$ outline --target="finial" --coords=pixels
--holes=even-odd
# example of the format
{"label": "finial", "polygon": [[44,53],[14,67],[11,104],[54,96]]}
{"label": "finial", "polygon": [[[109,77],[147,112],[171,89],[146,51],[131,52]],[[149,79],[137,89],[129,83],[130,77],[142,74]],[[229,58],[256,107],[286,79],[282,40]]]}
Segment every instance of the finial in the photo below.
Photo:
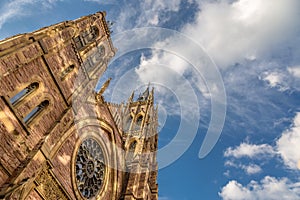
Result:
{"label": "finial", "polygon": [[132,102],[134,97],[134,90],[128,100],[128,102]]}
{"label": "finial", "polygon": [[149,94],[149,90],[150,82],[149,82],[148,86],[145,91],[141,94],[140,94],[138,99],[136,100],[139,101],[144,101],[148,99]]}
{"label": "finial", "polygon": [[99,92],[96,93],[96,100],[100,100],[102,95],[105,91],[109,85],[112,78],[109,78],[102,86],[99,91]]}

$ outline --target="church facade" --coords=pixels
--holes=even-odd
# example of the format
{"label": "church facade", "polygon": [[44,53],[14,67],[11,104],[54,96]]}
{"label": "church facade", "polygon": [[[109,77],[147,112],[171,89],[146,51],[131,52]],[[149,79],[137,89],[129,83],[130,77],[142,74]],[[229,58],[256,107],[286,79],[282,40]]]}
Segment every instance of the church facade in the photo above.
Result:
{"label": "church facade", "polygon": [[110,103],[104,99],[103,94],[109,85],[110,80],[106,81],[99,91],[95,91],[96,84],[107,68],[109,60],[115,55],[116,51],[110,38],[110,28],[105,19],[105,12],[99,12],[92,15],[82,17],[76,20],[63,22],[29,33],[17,35],[0,42],[0,199],[90,199],[113,200],[145,199],[154,200],[158,199],[157,168],[156,154],[158,141],[157,124],[158,112],[154,105],[154,92],[149,87],[136,98],[132,92],[127,102],[119,104]]}

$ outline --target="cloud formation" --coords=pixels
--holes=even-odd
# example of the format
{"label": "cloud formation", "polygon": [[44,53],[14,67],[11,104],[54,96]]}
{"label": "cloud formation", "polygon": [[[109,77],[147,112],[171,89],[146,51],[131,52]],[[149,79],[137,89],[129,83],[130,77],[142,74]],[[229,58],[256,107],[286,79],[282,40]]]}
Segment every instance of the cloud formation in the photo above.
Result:
{"label": "cloud formation", "polygon": [[292,67],[288,67],[287,69],[290,74],[296,78],[298,78],[299,80],[300,76],[300,66],[294,66]]}
{"label": "cloud formation", "polygon": [[[233,158],[235,162],[239,159],[243,157],[254,159],[259,159],[267,156],[271,157],[277,155],[279,155],[286,167],[293,170],[299,170],[300,168],[300,113],[297,113],[293,120],[292,126],[283,132],[281,136],[276,141],[276,145],[272,146],[267,144],[262,144],[258,145],[254,144],[242,143],[238,146],[234,148],[230,147],[226,149],[224,156]],[[300,182],[293,182],[287,178],[283,178],[279,179],[274,177],[267,176],[259,182],[252,180],[248,185],[244,186],[235,180],[231,180],[224,186],[219,194],[224,200],[234,199],[237,200],[241,199],[245,200],[256,199],[260,200],[267,199],[300,199]],[[252,164],[248,165],[240,164],[236,164],[232,161],[226,161],[224,166],[230,167],[241,168],[249,175],[261,172],[262,170],[259,165]],[[229,175],[229,170],[225,174]]]}
{"label": "cloud formation", "polygon": [[[242,0],[234,1],[222,0],[217,2],[211,2],[207,1],[198,4],[200,8],[193,22],[188,22],[180,31],[185,35],[204,47],[215,62],[221,67],[226,68],[235,63],[248,59],[252,60],[266,56],[270,52],[276,51],[286,46],[293,38],[297,37],[298,29],[296,28],[299,23],[298,17],[299,13],[296,9],[300,2],[296,0],[279,0],[275,1],[269,0],[262,1],[258,0]],[[123,30],[125,25],[127,28],[145,26],[155,26],[163,23],[164,18],[159,16],[163,13],[168,12],[176,12],[180,9],[181,1],[177,0],[170,3],[153,0],[141,1],[135,5],[130,5],[128,9],[121,12],[117,23],[124,27],[116,29]],[[154,61],[163,63],[181,74],[185,74],[188,70],[187,63],[182,61],[179,57],[153,50],[151,56],[140,61],[145,63]],[[266,82],[270,87],[277,87],[281,91],[286,91],[289,87],[285,84],[281,74],[272,71],[262,74],[262,80]],[[198,74],[190,74],[189,79],[193,84],[204,87],[199,87],[201,94],[205,97],[210,98],[210,94],[205,85],[205,80],[201,79]],[[175,49],[184,49],[188,54],[193,55],[196,51],[177,42],[170,37],[164,41],[156,43],[159,48],[165,43],[172,42]],[[140,63],[139,70],[136,71],[139,76],[147,76],[141,73],[154,71],[152,70],[144,70],[143,63]],[[159,72],[161,78],[170,79],[169,75],[165,76]],[[134,19],[133,15],[138,16],[134,22],[127,20]],[[136,10],[146,10],[143,14]],[[238,77],[242,74],[238,74],[233,77]]]}
{"label": "cloud formation", "polygon": [[255,164],[252,164],[248,165],[243,165],[241,166],[248,175],[251,175],[256,174],[262,172],[262,168],[259,166]]}
{"label": "cloud formation", "polygon": [[269,199],[276,200],[281,200],[300,199],[300,182],[293,183],[287,178],[283,178],[279,179],[274,177],[266,176],[259,182],[252,180],[248,185],[244,186],[240,183],[235,180],[231,181],[223,187],[219,195],[221,197],[225,200],[254,200],[252,199],[261,200]]}
{"label": "cloud formation", "polygon": [[[167,13],[176,12],[180,9],[181,0],[164,1],[158,0],[145,0],[141,1],[126,1],[118,14],[118,16],[116,19],[117,23],[115,27],[117,33],[119,32],[133,28],[140,27],[159,26],[157,25],[162,24],[170,19],[170,15]],[[98,1],[96,0],[90,0],[93,1]]]}
{"label": "cloud formation", "polygon": [[[143,85],[150,83],[154,84],[155,90],[155,94],[156,101],[159,105],[159,109],[162,109],[166,111],[167,115],[174,115],[181,116],[185,120],[195,121],[194,120],[199,118],[199,110],[200,105],[197,99],[196,93],[193,88],[191,84],[189,79],[183,75],[186,70],[188,63],[179,57],[173,54],[168,53],[159,51],[153,51],[151,58],[147,58],[143,55],[141,56],[140,61],[140,65],[136,67],[134,71],[137,76],[137,82]],[[202,86],[202,91],[205,93],[206,88],[204,83]],[[202,105],[204,105],[204,100]],[[198,111],[197,113],[194,111]]]}
{"label": "cloud formation", "polygon": [[293,126],[289,129],[284,132],[283,133],[281,137],[277,140],[276,145],[276,149],[280,155],[283,160],[284,164],[291,169],[300,169],[298,165],[298,164],[300,160],[300,112],[299,114],[298,112],[293,121]]}
{"label": "cloud formation", "polygon": [[275,153],[272,146],[267,144],[259,144],[261,145],[251,144],[243,142],[238,146],[234,148],[231,147],[227,148],[224,154],[225,157],[230,157],[239,158],[246,157],[254,159],[259,159],[263,156],[264,157],[268,155],[269,156],[273,156]]}
{"label": "cloud formation", "polygon": [[14,0],[6,2],[2,5],[2,7],[0,11],[0,30],[4,24],[10,20],[14,19],[12,18],[17,18],[21,16],[28,15],[30,15],[30,9],[28,9],[28,6],[36,5],[37,4],[41,6],[43,8],[48,8],[50,7],[58,1],[64,1],[62,0]]}
{"label": "cloud formation", "polygon": [[[230,167],[239,168],[243,170],[244,170],[244,171],[247,175],[251,175],[260,173],[262,172],[262,168],[258,165],[251,163],[247,165],[241,164],[235,164],[234,162],[230,161],[226,161],[225,164],[225,166]],[[227,176],[229,176],[229,171],[227,171]]]}
{"label": "cloud formation", "polygon": [[272,72],[267,71],[263,73],[261,79],[266,82],[269,87],[272,88],[276,88],[280,91],[282,92],[287,90],[290,89],[288,84],[286,80],[287,78],[286,74],[284,72],[276,71],[270,71]]}
{"label": "cloud formation", "polygon": [[201,10],[198,14],[195,22],[186,26],[183,30],[185,34],[187,34],[205,47],[208,53],[220,67],[226,67],[241,61],[246,58],[251,60],[265,56],[270,52],[280,49],[288,43],[293,43],[298,32],[299,22],[299,0],[263,0],[242,0],[234,1],[222,0],[217,3],[205,3],[201,5]]}
{"label": "cloud formation", "polygon": [[243,142],[237,147],[230,147],[225,150],[224,155],[226,157],[230,157],[235,159],[239,159],[245,157],[252,159],[260,159],[268,157],[272,157],[276,155],[280,156],[285,166],[291,169],[295,170],[299,169],[300,153],[300,113],[298,112],[294,118],[291,128],[284,131],[281,135],[276,141],[276,145],[272,146],[268,144],[251,144]]}
{"label": "cloud formation", "polygon": [[162,14],[163,13],[172,11],[177,12],[179,9],[179,5],[180,7],[181,0],[164,1],[158,0],[145,0],[141,5],[141,10],[144,10],[143,15],[141,15],[138,19],[137,24],[142,25],[153,25],[155,26],[162,22],[166,20],[166,18],[161,16]]}

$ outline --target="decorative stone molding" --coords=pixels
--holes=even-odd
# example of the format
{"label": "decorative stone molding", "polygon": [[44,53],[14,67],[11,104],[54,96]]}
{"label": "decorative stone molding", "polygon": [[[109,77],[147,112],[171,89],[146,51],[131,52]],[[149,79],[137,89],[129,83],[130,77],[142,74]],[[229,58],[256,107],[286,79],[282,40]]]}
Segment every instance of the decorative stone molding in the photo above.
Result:
{"label": "decorative stone molding", "polygon": [[68,197],[65,193],[62,187],[58,183],[56,179],[50,170],[50,168],[49,164],[45,164],[45,165],[35,181],[35,182],[38,186],[37,185],[36,189],[40,195],[46,199],[55,199],[66,200],[70,199]]}

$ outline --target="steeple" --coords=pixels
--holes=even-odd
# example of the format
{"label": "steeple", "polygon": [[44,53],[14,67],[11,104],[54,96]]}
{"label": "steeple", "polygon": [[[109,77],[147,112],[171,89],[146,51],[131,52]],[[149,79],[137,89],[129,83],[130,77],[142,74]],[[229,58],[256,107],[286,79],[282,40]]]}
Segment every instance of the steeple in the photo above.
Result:
{"label": "steeple", "polygon": [[15,36],[0,42],[0,170],[0,199],[60,199],[64,200],[75,199],[81,200],[92,199],[127,200],[147,199],[158,200],[156,151],[157,145],[157,115],[153,114],[153,93],[147,88],[145,92],[139,95],[138,101],[133,92],[126,103],[117,104],[104,100],[103,94],[108,88],[111,78],[107,80],[98,91],[95,86],[107,68],[109,60],[114,56],[116,50],[111,41],[109,24],[105,19],[105,11],[74,20],[63,22],[33,32]]}
{"label": "steeple", "polygon": [[102,96],[105,91],[109,85],[112,78],[110,78],[107,80],[106,81],[102,86],[98,92],[97,92],[95,97],[96,99],[96,101],[100,101],[100,102],[104,101],[103,96]]}
{"label": "steeple", "polygon": [[149,93],[149,88],[150,84],[149,82],[148,86],[145,91],[141,94],[139,96],[137,100],[138,101],[146,101],[148,99]]}
{"label": "steeple", "polygon": [[134,94],[134,90],[131,95],[128,99],[128,103],[129,103],[133,102]]}
{"label": "steeple", "polygon": [[[154,103],[154,89],[150,89],[150,82],[145,91],[138,96],[137,100],[133,101],[133,95],[131,95],[127,103],[127,108],[124,113],[125,118],[124,125],[124,130],[123,141],[125,145],[126,153],[125,162],[127,173],[126,185],[124,188],[124,195],[122,199],[126,200],[129,199],[157,199],[157,186],[156,182],[157,174],[156,172],[157,168],[157,162],[155,153],[157,149],[157,140],[158,136],[157,129],[157,115]],[[149,193],[143,192],[150,189]],[[137,171],[140,174],[137,176]]]}

